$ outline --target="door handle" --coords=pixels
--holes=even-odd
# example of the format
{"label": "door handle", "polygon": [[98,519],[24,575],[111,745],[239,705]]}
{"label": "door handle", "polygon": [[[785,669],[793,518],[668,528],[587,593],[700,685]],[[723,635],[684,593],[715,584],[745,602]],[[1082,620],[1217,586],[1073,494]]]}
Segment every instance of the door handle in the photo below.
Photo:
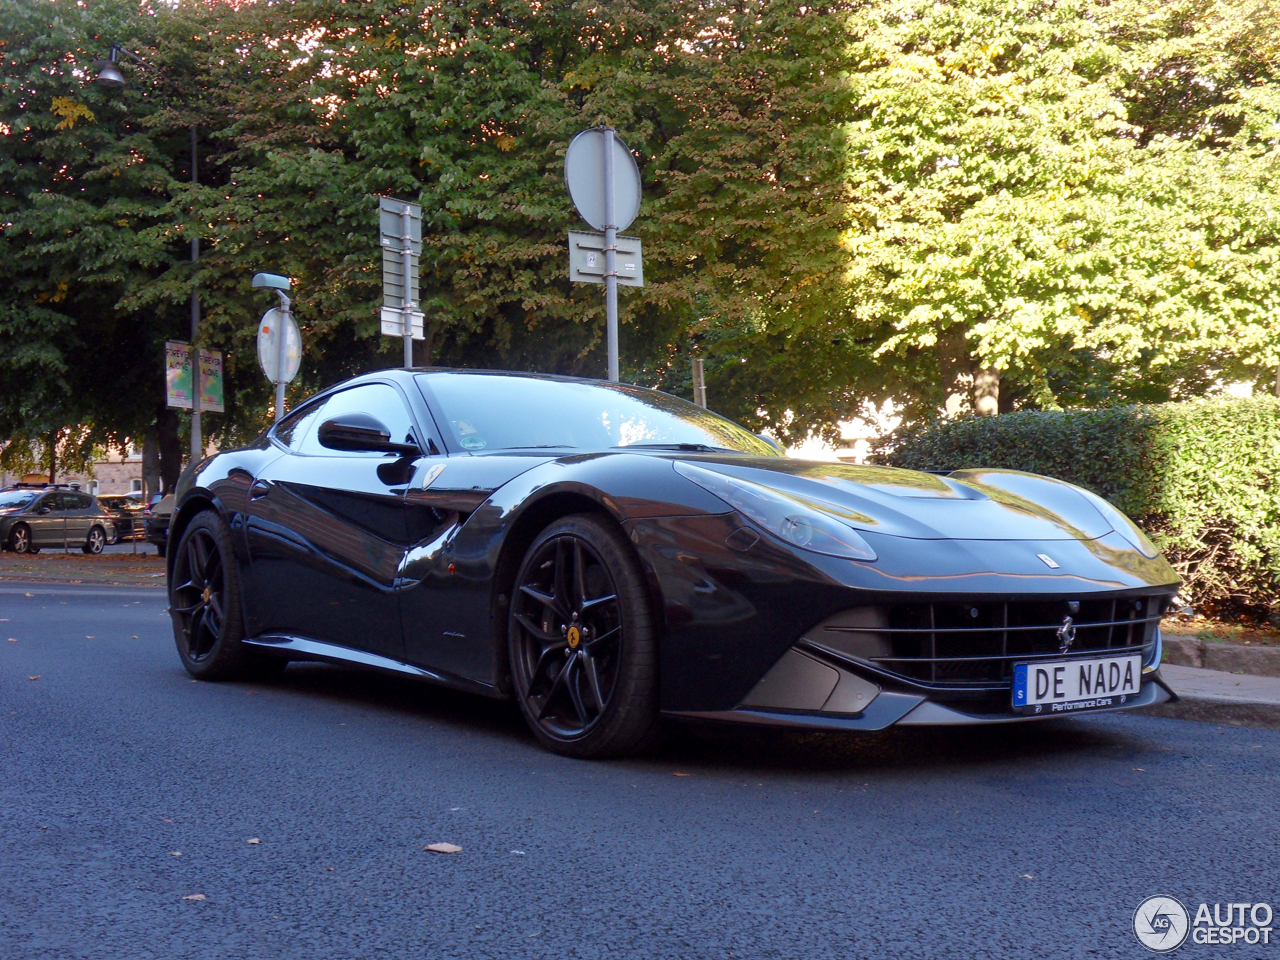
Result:
{"label": "door handle", "polygon": [[267,496],[270,490],[270,484],[262,480],[255,480],[251,485],[249,489],[249,501],[254,501],[259,500]]}

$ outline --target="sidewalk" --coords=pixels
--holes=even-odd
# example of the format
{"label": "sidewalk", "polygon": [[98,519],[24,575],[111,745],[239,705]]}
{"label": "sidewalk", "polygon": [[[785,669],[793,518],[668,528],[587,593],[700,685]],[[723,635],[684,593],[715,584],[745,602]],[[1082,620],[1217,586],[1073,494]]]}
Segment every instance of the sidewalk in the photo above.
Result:
{"label": "sidewalk", "polygon": [[37,555],[18,555],[8,552],[0,553],[0,581],[11,580],[165,587],[165,561],[158,557],[152,547],[150,553],[106,552],[98,556],[88,556],[79,551],[43,550]]}
{"label": "sidewalk", "polygon": [[1280,677],[1242,675],[1215,670],[1197,668],[1165,663],[1160,669],[1161,676],[1179,695],[1180,701],[1145,708],[1144,713],[1181,719],[1249,726],[1280,727]]}

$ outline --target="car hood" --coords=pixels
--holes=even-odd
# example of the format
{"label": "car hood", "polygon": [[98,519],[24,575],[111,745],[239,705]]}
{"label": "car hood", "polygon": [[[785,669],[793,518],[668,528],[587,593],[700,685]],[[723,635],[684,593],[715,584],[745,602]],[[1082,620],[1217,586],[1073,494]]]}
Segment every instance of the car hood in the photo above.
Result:
{"label": "car hood", "polygon": [[922,540],[1093,540],[1112,532],[1112,524],[1072,485],[1043,476],[1003,470],[964,470],[944,476],[896,468],[763,457],[708,457],[679,457],[681,461],[764,486],[804,502],[809,508],[824,509],[856,528],[870,532]]}

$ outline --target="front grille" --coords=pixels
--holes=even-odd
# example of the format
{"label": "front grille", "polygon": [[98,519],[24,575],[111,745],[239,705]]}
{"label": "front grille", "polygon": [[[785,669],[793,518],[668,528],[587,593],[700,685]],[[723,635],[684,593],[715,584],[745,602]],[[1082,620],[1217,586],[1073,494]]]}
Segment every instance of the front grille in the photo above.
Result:
{"label": "front grille", "polygon": [[[1169,599],[1166,595],[1097,599],[1042,599],[1004,602],[964,601],[902,604],[857,608],[837,614],[804,635],[809,642],[871,662],[886,671],[917,682],[946,687],[988,687],[1012,683],[1013,663],[1056,658],[1084,653],[1143,654],[1145,663],[1154,643],[1156,627]],[[1071,643],[1063,650],[1065,639],[1074,632]]]}

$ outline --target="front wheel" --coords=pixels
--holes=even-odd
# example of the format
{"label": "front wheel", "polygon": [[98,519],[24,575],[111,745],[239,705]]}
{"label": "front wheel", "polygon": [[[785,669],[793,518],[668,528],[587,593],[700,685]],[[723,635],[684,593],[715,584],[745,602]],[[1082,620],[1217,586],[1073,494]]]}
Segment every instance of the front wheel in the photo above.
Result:
{"label": "front wheel", "polygon": [[170,582],[170,610],[178,652],[184,666],[191,675],[201,680],[225,680],[251,676],[258,659],[242,642],[243,623],[238,575],[229,531],[224,520],[211,509],[196,515],[185,529],[175,551]]}
{"label": "front wheel", "polygon": [[24,523],[18,523],[12,529],[9,540],[9,547],[14,553],[25,554],[34,552],[30,527]]}
{"label": "front wheel", "polygon": [[575,515],[558,520],[541,533],[527,551],[513,589],[509,621],[509,650],[514,689],[526,720],[541,744],[556,752],[585,759],[627,755],[643,747],[656,730],[658,680],[657,651],[644,577],[630,546],[615,526],[589,515]]}
{"label": "front wheel", "polygon": [[91,530],[85,543],[82,547],[84,553],[90,555],[97,555],[102,553],[106,543],[105,533],[101,527],[95,526]]}

